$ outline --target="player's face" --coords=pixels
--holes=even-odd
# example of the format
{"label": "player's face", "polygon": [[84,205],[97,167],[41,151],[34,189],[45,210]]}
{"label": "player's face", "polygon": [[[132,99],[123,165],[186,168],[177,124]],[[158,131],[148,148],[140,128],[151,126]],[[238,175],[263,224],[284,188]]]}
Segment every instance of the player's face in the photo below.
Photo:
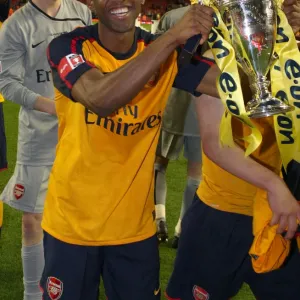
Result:
{"label": "player's face", "polygon": [[94,5],[100,22],[104,25],[109,29],[115,32],[120,33],[124,33],[132,30],[135,26],[135,21],[139,14],[141,10],[141,5],[144,0],[94,0]]}

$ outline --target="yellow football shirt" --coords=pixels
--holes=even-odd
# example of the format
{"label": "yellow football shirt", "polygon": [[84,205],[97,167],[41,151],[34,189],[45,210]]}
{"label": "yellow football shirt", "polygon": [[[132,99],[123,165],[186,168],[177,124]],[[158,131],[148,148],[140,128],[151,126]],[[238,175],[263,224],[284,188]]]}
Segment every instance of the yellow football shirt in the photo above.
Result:
{"label": "yellow football shirt", "polygon": [[[262,192],[258,188],[226,171],[210,160],[207,156],[203,155],[203,179],[197,192],[200,199],[208,205],[217,209],[230,212],[243,214],[251,216],[253,215],[253,205],[255,197]],[[252,120],[263,135],[263,141],[259,148],[250,156],[259,163],[280,175],[281,165],[281,160],[279,150],[276,141],[273,125],[273,117],[254,120]],[[233,118],[232,125],[235,138],[240,138],[249,134],[249,129],[235,118]],[[240,139],[237,143],[241,148],[246,149],[244,144]]]}
{"label": "yellow football shirt", "polygon": [[[50,177],[42,225],[45,231],[58,239],[72,244],[87,245],[116,245],[140,241],[155,234],[154,195],[154,176],[153,172],[156,148],[161,124],[161,118],[172,86],[174,82],[193,92],[203,76],[210,66],[209,62],[202,60],[197,65],[198,71],[192,80],[185,80],[186,76],[179,72],[177,66],[177,51],[174,52],[153,76],[138,95],[129,103],[108,117],[100,117],[87,109],[82,105],[71,100],[71,90],[73,85],[82,74],[93,67],[99,68],[105,74],[116,70],[141,53],[155,37],[137,27],[133,47],[125,54],[110,53],[102,46],[98,36],[98,26],[95,25],[83,28],[79,28],[54,40],[49,46],[48,53],[55,85],[60,96],[55,100],[59,124],[59,140],[54,164]],[[191,64],[190,70],[194,72],[195,64]],[[193,79],[198,76],[198,83]],[[190,87],[193,80],[195,87]]]}

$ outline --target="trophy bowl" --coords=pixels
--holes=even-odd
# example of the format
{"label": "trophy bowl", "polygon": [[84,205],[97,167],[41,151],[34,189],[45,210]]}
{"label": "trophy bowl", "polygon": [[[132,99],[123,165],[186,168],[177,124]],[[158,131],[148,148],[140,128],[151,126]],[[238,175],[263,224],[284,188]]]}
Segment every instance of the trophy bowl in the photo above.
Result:
{"label": "trophy bowl", "polygon": [[225,24],[230,24],[231,45],[233,46],[236,56],[237,62],[249,78],[250,85],[252,92],[252,100],[247,103],[246,110],[250,118],[262,118],[291,111],[295,108],[287,104],[271,95],[269,88],[270,83],[267,78],[270,69],[276,58],[274,51],[274,47],[276,42],[277,28],[277,8],[274,0],[215,0],[214,3],[219,10]]}

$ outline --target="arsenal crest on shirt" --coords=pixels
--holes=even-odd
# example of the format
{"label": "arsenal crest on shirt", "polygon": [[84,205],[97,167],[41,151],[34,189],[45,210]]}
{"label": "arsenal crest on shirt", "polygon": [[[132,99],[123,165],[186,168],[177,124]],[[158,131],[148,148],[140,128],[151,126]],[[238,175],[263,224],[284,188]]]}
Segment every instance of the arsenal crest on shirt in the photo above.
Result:
{"label": "arsenal crest on shirt", "polygon": [[58,279],[55,277],[48,277],[47,284],[47,291],[50,298],[50,299],[55,300],[57,300],[61,298],[63,291],[63,285],[62,281]]}
{"label": "arsenal crest on shirt", "polygon": [[209,296],[208,292],[203,289],[200,287],[195,285],[193,288],[193,295],[195,300],[209,300]]}
{"label": "arsenal crest on shirt", "polygon": [[24,195],[25,191],[25,187],[23,185],[19,184],[15,184],[13,192],[16,199],[19,200]]}

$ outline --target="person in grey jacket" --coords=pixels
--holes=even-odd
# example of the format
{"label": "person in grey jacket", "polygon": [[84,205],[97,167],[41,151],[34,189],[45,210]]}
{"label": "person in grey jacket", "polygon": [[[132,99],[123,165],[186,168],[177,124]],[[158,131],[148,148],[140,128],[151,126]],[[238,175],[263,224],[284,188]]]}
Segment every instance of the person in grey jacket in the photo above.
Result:
{"label": "person in grey jacket", "polygon": [[[184,156],[187,160],[187,176],[185,189],[183,195],[179,218],[175,230],[174,238],[172,241],[172,247],[177,249],[181,228],[181,221],[186,211],[192,202],[196,191],[200,183],[201,177],[201,167],[202,157],[201,142],[196,111],[194,96],[184,91],[173,88],[168,100],[162,121],[162,127],[156,155],[155,170],[155,190],[157,233],[159,241],[163,242],[168,240],[168,232],[165,209],[167,193],[166,172],[169,160],[177,160],[183,148],[184,150]],[[159,33],[165,32],[176,24],[191,7],[187,6],[168,11],[161,19],[157,29]],[[202,51],[208,50],[208,46],[202,45]]]}
{"label": "person in grey jacket", "polygon": [[30,0],[27,4],[13,14],[3,25],[0,31],[0,92],[4,98],[20,105],[17,159],[14,173],[7,184],[0,198],[10,206],[23,212],[22,225],[22,258],[24,278],[24,300],[39,300],[43,297],[39,287],[39,282],[44,265],[43,242],[43,232],[41,228],[41,222],[49,174],[54,160],[58,131],[55,113],[55,94],[50,67],[48,63],[46,49],[52,39],[64,33],[69,32],[78,27],[91,24],[91,13],[87,6],[75,0],[56,0],[52,1],[40,0]]}

